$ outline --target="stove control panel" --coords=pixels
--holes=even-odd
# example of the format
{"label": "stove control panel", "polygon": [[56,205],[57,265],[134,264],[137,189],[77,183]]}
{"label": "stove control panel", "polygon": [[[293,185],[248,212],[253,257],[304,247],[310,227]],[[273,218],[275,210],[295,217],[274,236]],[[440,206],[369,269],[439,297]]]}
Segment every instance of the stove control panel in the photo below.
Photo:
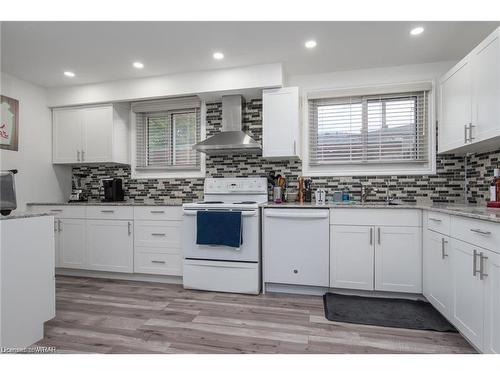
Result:
{"label": "stove control panel", "polygon": [[267,194],[267,179],[259,177],[250,177],[246,178],[206,178],[204,186],[204,194],[241,194],[245,193],[258,194]]}

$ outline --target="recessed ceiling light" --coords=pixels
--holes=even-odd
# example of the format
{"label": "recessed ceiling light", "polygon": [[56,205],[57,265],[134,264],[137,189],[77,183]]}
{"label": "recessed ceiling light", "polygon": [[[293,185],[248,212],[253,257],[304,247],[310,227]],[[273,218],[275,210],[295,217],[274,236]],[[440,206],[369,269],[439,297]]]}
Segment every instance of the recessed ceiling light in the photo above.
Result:
{"label": "recessed ceiling light", "polygon": [[224,54],[221,52],[217,52],[213,53],[213,58],[217,60],[220,60],[224,58]]}
{"label": "recessed ceiling light", "polygon": [[70,71],[65,71],[64,74],[65,76],[70,77],[75,77],[75,73],[74,73]]}
{"label": "recessed ceiling light", "polygon": [[144,64],[140,62],[134,62],[133,65],[133,67],[137,69],[141,69],[144,68]]}
{"label": "recessed ceiling light", "polygon": [[424,29],[423,27],[416,27],[414,28],[410,31],[411,36],[412,35],[415,36],[420,34],[423,33]]}
{"label": "recessed ceiling light", "polygon": [[315,40],[310,40],[305,43],[305,47],[311,49],[315,47],[316,47],[317,43]]}

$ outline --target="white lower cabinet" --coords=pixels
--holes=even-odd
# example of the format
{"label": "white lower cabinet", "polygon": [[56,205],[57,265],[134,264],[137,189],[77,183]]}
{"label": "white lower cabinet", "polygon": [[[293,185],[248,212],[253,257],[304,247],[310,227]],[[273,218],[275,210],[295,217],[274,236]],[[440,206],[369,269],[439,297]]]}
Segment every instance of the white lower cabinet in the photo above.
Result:
{"label": "white lower cabinet", "polygon": [[133,255],[134,251],[133,244],[133,225],[132,221],[118,220],[87,220],[86,240],[88,255],[88,269],[93,270],[131,273],[133,270]]}
{"label": "white lower cabinet", "polygon": [[376,227],[375,264],[375,290],[384,291],[415,293],[422,293],[422,251],[421,240],[422,232],[420,227],[398,227],[394,226],[382,227]]}
{"label": "white lower cabinet", "polygon": [[338,288],[414,293],[422,293],[422,261],[421,228],[417,227],[342,225],[331,225],[330,234],[330,286]]}
{"label": "white lower cabinet", "polygon": [[486,353],[491,353],[500,354],[500,255],[489,251],[487,254],[488,259],[485,260],[485,271],[487,274],[486,278],[485,303],[484,330],[485,334],[483,351]]}
{"label": "white lower cabinet", "polygon": [[330,229],[330,245],[331,249],[330,262],[330,287],[367,290],[374,290],[374,255],[373,234],[374,228],[366,226],[354,226],[332,225]]}
{"label": "white lower cabinet", "polygon": [[450,239],[449,237],[427,229],[424,235],[423,260],[424,264],[423,271],[423,275],[424,295],[433,306],[445,316],[450,316],[452,309],[453,292],[452,261],[453,255],[450,249]]}
{"label": "white lower cabinet", "polygon": [[178,276],[182,275],[182,259],[181,236],[181,221],[176,221],[136,220],[134,227],[134,272],[139,273],[167,275]]}
{"label": "white lower cabinet", "polygon": [[453,308],[452,321],[455,325],[477,348],[482,349],[484,336],[484,316],[485,294],[485,287],[486,281],[481,279],[479,269],[481,260],[479,256],[480,252],[476,246],[452,238],[453,266]]}
{"label": "white lower cabinet", "polygon": [[56,243],[56,266],[64,268],[84,269],[87,265],[86,248],[86,230],[85,219],[56,219],[56,226],[57,234]]}

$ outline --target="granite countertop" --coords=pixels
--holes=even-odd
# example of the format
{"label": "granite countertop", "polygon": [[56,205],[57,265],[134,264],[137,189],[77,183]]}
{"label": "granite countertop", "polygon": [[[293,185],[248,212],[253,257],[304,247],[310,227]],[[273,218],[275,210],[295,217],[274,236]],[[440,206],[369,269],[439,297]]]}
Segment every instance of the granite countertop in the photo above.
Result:
{"label": "granite countertop", "polygon": [[165,202],[132,202],[128,201],[114,202],[90,201],[72,202],[33,202],[27,203],[28,206],[35,205],[45,205],[50,206],[57,205],[80,206],[181,206],[185,202],[173,200],[170,200]]}
{"label": "granite countertop", "polygon": [[288,202],[279,204],[271,202],[262,205],[263,208],[312,208],[319,209],[342,208],[351,208],[355,209],[370,208],[399,209],[419,209],[443,213],[477,219],[500,223],[500,209],[488,208],[484,206],[476,205],[451,204],[413,203],[405,202],[395,205],[389,205],[384,202],[368,202],[364,203],[358,202],[352,202],[348,203],[344,202],[334,203],[330,202],[324,205],[317,205],[313,202],[306,202],[302,203],[296,202]]}
{"label": "granite countertop", "polygon": [[12,212],[10,215],[6,216],[0,215],[0,220],[20,219],[36,217],[44,216],[48,216],[51,214],[47,213],[41,213],[23,212]]}

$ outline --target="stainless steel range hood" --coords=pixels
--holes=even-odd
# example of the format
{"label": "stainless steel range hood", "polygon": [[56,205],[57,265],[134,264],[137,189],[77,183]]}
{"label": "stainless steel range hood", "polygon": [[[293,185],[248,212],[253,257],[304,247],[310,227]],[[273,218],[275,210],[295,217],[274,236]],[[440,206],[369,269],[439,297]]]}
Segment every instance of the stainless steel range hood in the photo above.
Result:
{"label": "stainless steel range hood", "polygon": [[241,154],[262,154],[262,146],[242,130],[242,97],[239,95],[222,96],[222,131],[194,145],[193,149],[208,155]]}

